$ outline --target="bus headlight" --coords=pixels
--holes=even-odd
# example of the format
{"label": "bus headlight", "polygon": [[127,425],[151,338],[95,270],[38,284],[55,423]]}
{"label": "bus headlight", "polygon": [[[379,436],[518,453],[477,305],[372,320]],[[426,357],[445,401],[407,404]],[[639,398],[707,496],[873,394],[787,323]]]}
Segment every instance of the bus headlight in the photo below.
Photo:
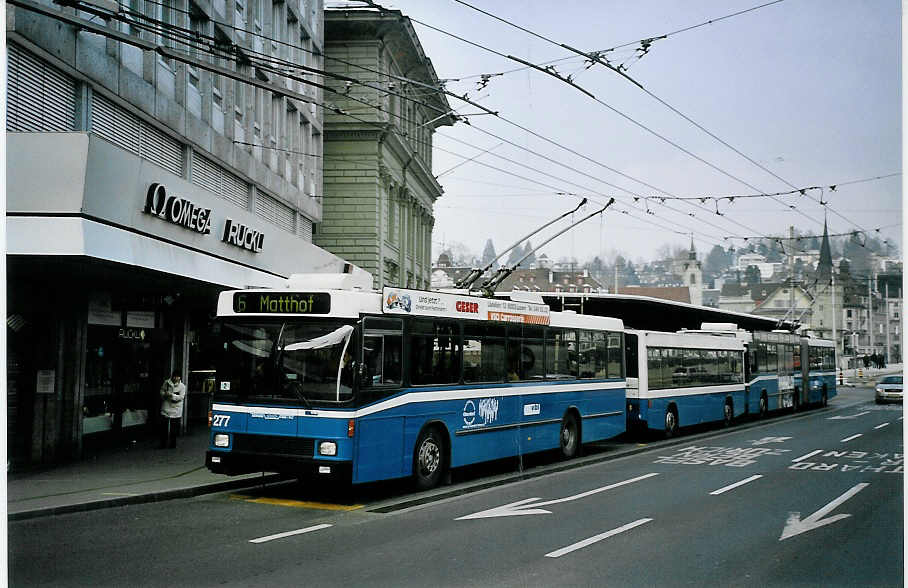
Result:
{"label": "bus headlight", "polygon": [[229,435],[225,434],[216,434],[214,437],[214,445],[217,447],[229,447]]}
{"label": "bus headlight", "polygon": [[329,441],[324,441],[319,444],[319,450],[318,448],[319,455],[330,456],[336,456],[337,452],[337,446],[335,442]]}

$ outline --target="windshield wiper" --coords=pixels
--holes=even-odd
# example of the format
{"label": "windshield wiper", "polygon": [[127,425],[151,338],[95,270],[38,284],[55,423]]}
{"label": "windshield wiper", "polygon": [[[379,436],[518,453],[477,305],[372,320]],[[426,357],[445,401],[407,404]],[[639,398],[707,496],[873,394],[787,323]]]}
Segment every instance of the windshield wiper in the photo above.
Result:
{"label": "windshield wiper", "polygon": [[296,397],[303,402],[306,408],[312,408],[311,403],[303,393],[302,389],[302,385],[295,381],[285,379],[285,374],[282,363],[285,348],[282,344],[284,330],[286,326],[286,321],[281,326],[280,330],[276,338],[272,352],[274,380],[274,385],[283,391],[289,387]]}

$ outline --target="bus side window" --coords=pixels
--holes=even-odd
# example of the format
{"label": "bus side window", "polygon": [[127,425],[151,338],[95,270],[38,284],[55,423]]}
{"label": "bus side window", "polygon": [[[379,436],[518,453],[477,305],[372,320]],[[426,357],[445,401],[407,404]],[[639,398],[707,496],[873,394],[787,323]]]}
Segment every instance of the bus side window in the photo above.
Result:
{"label": "bus side window", "polygon": [[[607,355],[607,377],[612,378],[619,378],[624,377],[622,366],[624,362],[622,337],[620,333],[608,333],[606,339],[607,347],[604,351]],[[634,347],[634,361],[636,364],[636,347]],[[628,358],[628,368],[630,364],[630,358]],[[636,377],[636,368],[633,375]]]}
{"label": "bus side window", "polygon": [[377,318],[368,317],[364,321],[363,350],[362,367],[360,373],[360,385],[364,387],[388,385],[400,385],[401,381],[402,349],[402,323],[401,319]]}
{"label": "bus side window", "polygon": [[458,322],[443,320],[417,319],[412,322],[412,331],[408,340],[410,356],[410,375],[412,384],[417,385],[440,384],[451,384],[459,382],[461,375],[461,341]]}

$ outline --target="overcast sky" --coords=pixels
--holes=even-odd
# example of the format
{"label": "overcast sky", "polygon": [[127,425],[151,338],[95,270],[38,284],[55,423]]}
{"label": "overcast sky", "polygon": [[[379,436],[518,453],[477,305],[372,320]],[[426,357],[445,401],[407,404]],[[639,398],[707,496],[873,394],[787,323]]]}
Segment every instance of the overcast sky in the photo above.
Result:
{"label": "overcast sky", "polygon": [[[585,69],[582,57],[452,0],[389,0],[380,4],[484,47],[537,64],[554,61],[554,71],[594,95],[595,99],[544,73],[526,68],[489,79],[485,88],[479,89],[479,74],[495,74],[521,68],[520,64],[414,22],[417,34],[439,77],[450,81],[447,89],[475,100],[514,124],[490,115],[470,116],[471,126],[442,127],[435,136],[434,171],[446,192],[436,203],[433,254],[458,241],[479,254],[490,236],[499,252],[526,233],[575,206],[583,195],[591,201],[574,219],[596,211],[613,195],[617,202],[606,212],[540,249],[552,258],[624,255],[633,259],[652,259],[661,245],[689,246],[692,237],[701,258],[714,245],[741,247],[744,237],[787,235],[789,226],[820,234],[825,213],[832,234],[860,228],[902,246],[901,175],[793,196],[696,201],[664,200],[634,201],[634,196],[702,197],[772,193],[810,186],[825,186],[901,172],[901,8],[898,0],[787,0],[654,41],[646,55],[634,61],[637,44],[603,54],[612,64],[626,63],[628,75],[655,95],[772,173],[767,172],[713,138],[622,77],[600,65]],[[764,4],[770,0],[615,0],[603,1],[471,0],[471,4],[541,36],[586,51],[602,50],[676,31]],[[451,106],[464,116],[479,110],[451,97]],[[530,240],[537,245],[562,224]]]}

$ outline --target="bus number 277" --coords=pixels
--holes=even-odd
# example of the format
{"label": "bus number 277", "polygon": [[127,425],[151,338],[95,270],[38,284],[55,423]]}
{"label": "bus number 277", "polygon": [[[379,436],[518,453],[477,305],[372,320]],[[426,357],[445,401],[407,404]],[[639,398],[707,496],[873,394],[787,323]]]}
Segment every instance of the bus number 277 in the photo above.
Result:
{"label": "bus number 277", "polygon": [[225,415],[217,414],[213,416],[212,427],[226,427],[230,419],[230,415]]}

